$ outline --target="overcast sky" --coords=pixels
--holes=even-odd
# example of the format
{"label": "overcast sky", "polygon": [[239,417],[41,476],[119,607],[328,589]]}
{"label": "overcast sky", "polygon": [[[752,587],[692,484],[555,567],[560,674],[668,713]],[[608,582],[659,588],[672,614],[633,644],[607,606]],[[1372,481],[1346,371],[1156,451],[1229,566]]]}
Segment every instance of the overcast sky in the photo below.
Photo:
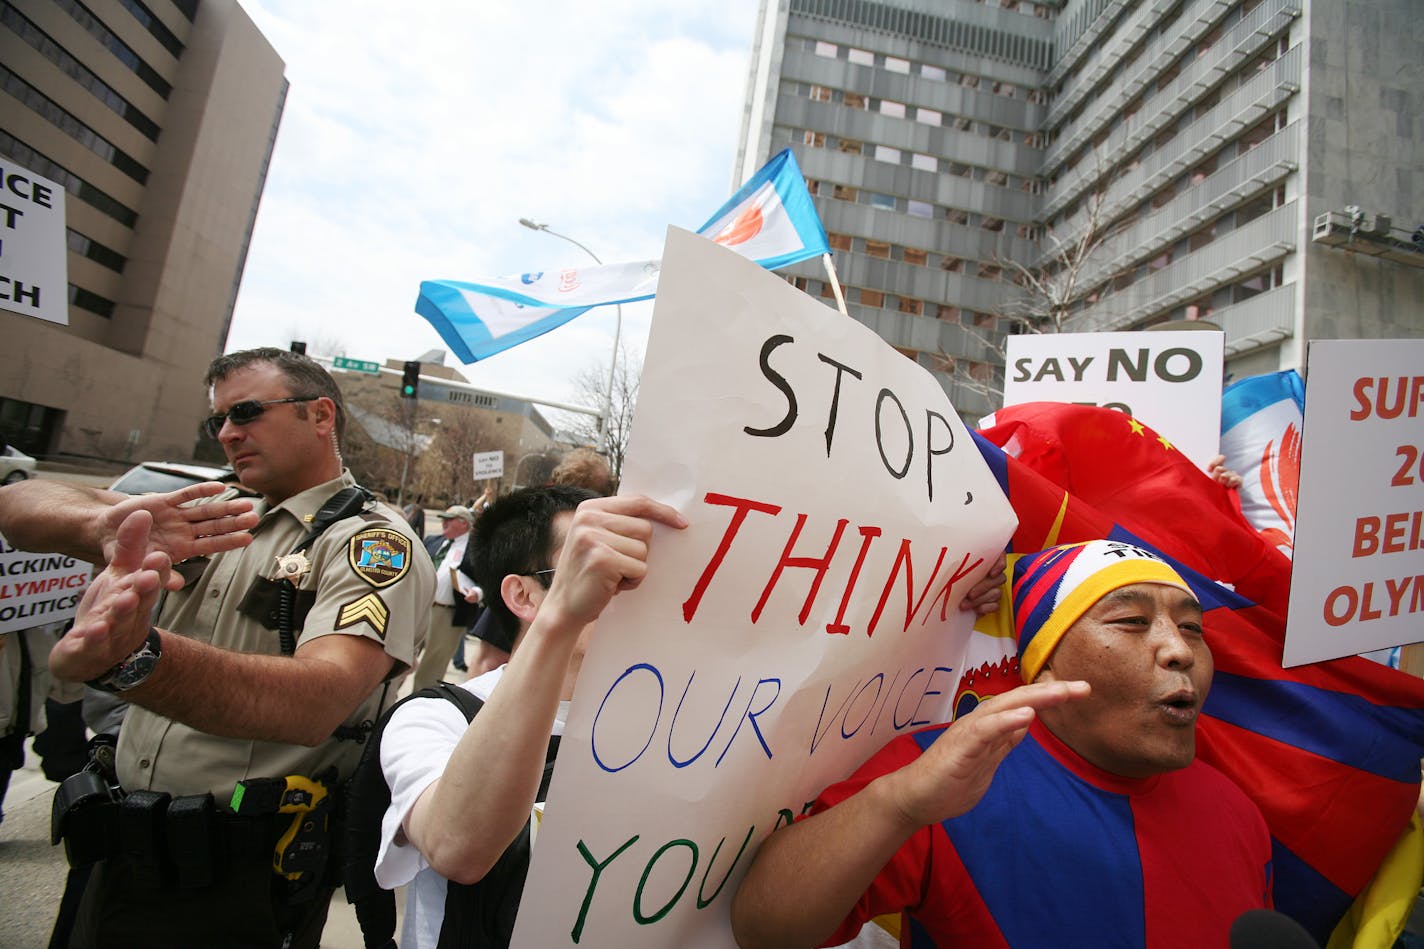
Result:
{"label": "overcast sky", "polygon": [[[601,3],[428,0],[406,5],[364,0],[240,0],[284,62],[290,87],[228,340],[228,350],[306,339],[313,354],[338,350],[356,359],[412,358],[445,344],[413,307],[422,279],[471,279],[591,264],[572,244],[520,227],[518,218],[529,217],[581,241],[607,263],[659,257],[667,224],[696,228],[730,195],[757,0],[605,0]],[[573,400],[572,377],[588,366],[607,366],[615,323],[613,308],[599,308],[534,341],[460,369],[477,385],[534,399]],[[624,306],[623,335],[636,354],[644,348],[652,304]]]}

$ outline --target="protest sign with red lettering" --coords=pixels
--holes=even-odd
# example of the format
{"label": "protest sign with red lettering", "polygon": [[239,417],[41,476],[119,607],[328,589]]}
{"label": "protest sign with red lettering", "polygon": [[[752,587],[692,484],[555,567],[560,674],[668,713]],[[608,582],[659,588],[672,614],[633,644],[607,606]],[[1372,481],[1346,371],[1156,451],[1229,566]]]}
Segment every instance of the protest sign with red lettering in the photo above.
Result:
{"label": "protest sign with red lettering", "polygon": [[1424,639],[1424,340],[1317,340],[1309,346],[1302,455],[1293,565],[1283,664],[1289,667]]}
{"label": "protest sign with red lettering", "polygon": [[599,621],[582,667],[515,932],[516,946],[727,946],[730,900],[761,841],[898,732],[947,719],[974,615],[957,609],[964,595],[1002,550],[1016,522],[1009,505],[939,383],[868,329],[714,243],[676,229],[670,231],[622,488],[675,505],[691,525],[681,532],[658,528],[650,544],[648,577],[636,590],[618,595]]}
{"label": "protest sign with red lettering", "polygon": [[39,554],[16,550],[0,536],[0,634],[72,618],[91,576],[92,564],[59,554]]}

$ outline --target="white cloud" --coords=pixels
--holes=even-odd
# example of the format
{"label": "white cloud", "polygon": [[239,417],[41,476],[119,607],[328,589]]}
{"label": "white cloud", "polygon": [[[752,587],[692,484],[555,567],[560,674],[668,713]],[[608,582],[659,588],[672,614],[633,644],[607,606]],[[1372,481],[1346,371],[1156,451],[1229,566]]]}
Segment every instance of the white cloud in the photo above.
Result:
{"label": "white cloud", "polygon": [[[607,262],[656,257],[667,224],[696,227],[729,196],[757,0],[512,3],[241,0],[286,64],[291,85],[229,339],[229,349],[285,344],[294,329],[314,340],[342,340],[348,355],[366,359],[407,358],[444,344],[412,307],[422,279],[470,279],[588,263],[575,246],[519,227],[518,217],[531,217],[588,245]],[[575,374],[611,355],[614,313],[598,309],[537,340],[463,369],[475,383],[535,398],[569,401]],[[624,307],[624,338],[641,353],[652,309],[647,304]]]}

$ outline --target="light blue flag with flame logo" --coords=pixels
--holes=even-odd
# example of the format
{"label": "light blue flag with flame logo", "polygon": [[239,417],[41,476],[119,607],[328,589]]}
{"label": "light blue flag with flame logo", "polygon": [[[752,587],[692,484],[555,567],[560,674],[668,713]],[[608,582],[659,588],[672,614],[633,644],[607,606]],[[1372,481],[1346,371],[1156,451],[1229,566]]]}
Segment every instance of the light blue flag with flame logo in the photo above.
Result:
{"label": "light blue flag with flame logo", "polygon": [[[595,307],[649,299],[655,295],[660,267],[657,260],[527,273],[472,282],[449,280],[423,280],[414,310],[432,324],[456,356],[465,364],[480,360],[545,333]],[[829,252],[827,238],[793,153],[786,148],[759,170],[697,231],[771,270]]]}

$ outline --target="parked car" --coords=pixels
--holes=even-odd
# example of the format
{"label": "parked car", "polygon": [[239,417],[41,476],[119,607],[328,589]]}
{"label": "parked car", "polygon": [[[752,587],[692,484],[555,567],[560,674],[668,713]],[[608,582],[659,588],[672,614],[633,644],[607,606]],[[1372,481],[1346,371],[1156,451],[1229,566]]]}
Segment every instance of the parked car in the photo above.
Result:
{"label": "parked car", "polygon": [[31,476],[37,464],[36,459],[21,452],[11,446],[7,445],[0,455],[0,484],[9,484],[24,480]]}
{"label": "parked car", "polygon": [[166,462],[143,462],[127,471],[110,485],[110,490],[133,495],[168,492],[194,484],[209,481],[236,482],[236,475],[229,466],[218,467],[186,463]]}

